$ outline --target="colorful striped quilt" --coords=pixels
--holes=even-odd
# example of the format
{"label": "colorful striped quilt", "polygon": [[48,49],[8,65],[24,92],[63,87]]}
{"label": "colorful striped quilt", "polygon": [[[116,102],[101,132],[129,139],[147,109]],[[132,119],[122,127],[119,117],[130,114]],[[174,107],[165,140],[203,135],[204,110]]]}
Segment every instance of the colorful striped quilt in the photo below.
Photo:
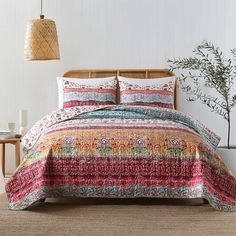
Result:
{"label": "colorful striped quilt", "polygon": [[42,199],[53,197],[96,197],[119,198],[206,198],[213,207],[218,210],[231,211],[235,209],[236,189],[236,179],[232,176],[215,149],[220,140],[218,136],[194,119],[180,112],[170,109],[140,106],[113,106],[80,106],[61,109],[53,112],[36,123],[24,138],[22,142],[25,150],[24,160],[7,183],[6,190],[9,202],[9,209],[16,210],[26,209]]}

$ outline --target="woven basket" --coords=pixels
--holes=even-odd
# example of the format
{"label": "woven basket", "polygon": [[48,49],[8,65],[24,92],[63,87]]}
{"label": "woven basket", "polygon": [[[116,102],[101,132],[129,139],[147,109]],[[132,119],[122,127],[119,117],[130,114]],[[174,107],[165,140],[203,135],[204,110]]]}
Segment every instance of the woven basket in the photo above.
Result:
{"label": "woven basket", "polygon": [[28,22],[27,22],[25,39],[24,56],[25,60],[55,60],[60,59],[58,40],[57,34],[56,25],[54,21],[49,19],[35,19]]}

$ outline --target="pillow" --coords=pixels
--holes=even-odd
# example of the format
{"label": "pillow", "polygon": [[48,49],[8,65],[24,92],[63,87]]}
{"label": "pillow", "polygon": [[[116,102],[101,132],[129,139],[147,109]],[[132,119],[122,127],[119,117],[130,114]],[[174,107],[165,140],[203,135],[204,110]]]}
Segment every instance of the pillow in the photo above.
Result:
{"label": "pillow", "polygon": [[110,105],[116,103],[116,97],[117,83],[115,77],[101,78],[90,79],[84,78],[69,78],[57,77],[58,89],[58,102],[59,108],[86,105]]}
{"label": "pillow", "polygon": [[175,80],[176,80],[175,76],[162,78],[145,79],[141,79],[129,78],[118,76],[119,85],[120,89],[120,104],[135,105],[155,106],[160,107],[169,108],[174,109],[174,100]]}

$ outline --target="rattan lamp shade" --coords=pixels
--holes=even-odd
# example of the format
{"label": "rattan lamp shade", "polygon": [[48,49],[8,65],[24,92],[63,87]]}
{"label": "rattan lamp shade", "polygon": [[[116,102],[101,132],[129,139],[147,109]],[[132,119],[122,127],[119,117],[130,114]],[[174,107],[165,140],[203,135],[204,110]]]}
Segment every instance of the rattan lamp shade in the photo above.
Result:
{"label": "rattan lamp shade", "polygon": [[47,19],[35,19],[28,22],[26,28],[25,42],[24,53],[24,59],[27,60],[55,60],[60,59],[60,55],[58,41],[56,26],[55,22],[53,20]]}

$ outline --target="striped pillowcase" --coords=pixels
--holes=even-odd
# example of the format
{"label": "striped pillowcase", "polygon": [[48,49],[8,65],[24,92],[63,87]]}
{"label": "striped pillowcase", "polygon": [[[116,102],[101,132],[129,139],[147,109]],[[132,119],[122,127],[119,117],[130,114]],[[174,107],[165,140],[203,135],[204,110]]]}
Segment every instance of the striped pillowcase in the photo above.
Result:
{"label": "striped pillowcase", "polygon": [[115,79],[111,81],[100,85],[90,85],[82,84],[66,80],[63,81],[63,106],[64,108],[76,106],[91,105],[111,105],[116,104],[116,99],[117,83]]}
{"label": "striped pillowcase", "polygon": [[121,77],[117,79],[119,79],[120,94],[120,104],[133,105],[153,106],[165,108],[174,109],[174,97],[175,81],[175,77],[162,78],[143,80],[145,79],[132,79]]}

